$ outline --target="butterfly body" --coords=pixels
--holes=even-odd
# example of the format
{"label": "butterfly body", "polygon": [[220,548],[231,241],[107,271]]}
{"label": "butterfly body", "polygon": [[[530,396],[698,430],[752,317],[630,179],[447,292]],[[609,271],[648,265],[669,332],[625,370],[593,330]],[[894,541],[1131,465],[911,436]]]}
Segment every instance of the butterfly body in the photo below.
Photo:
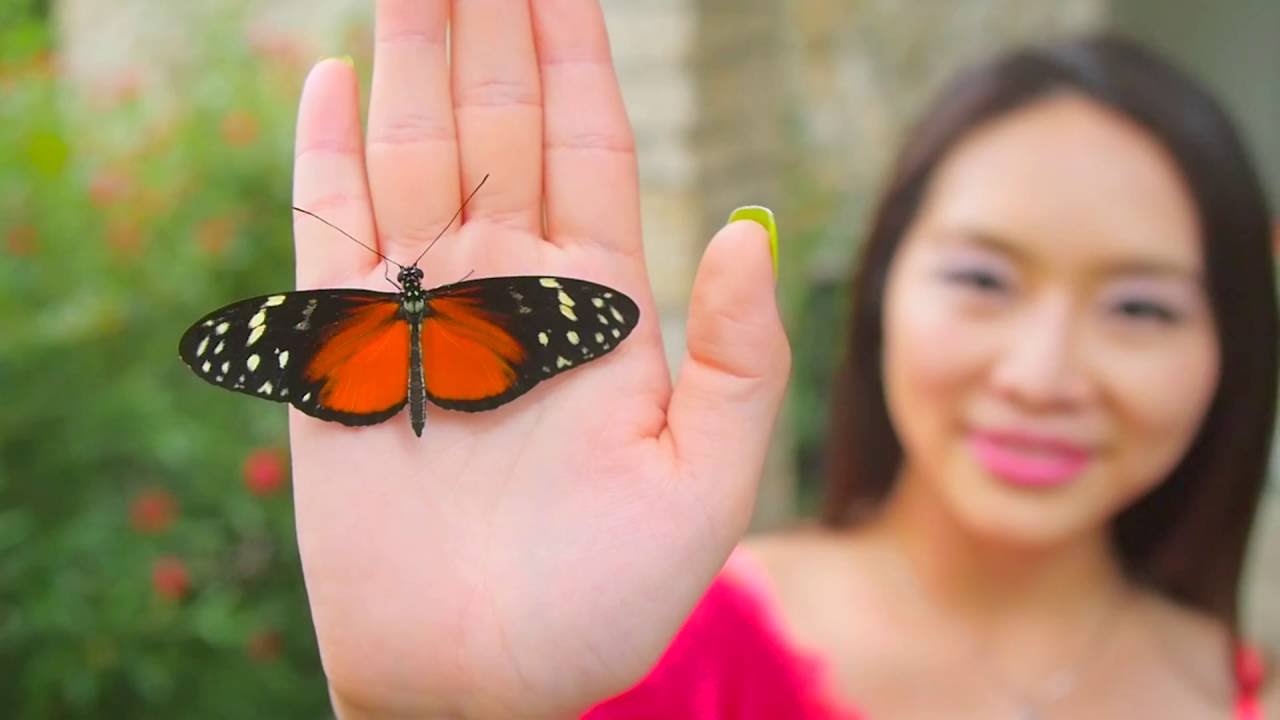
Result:
{"label": "butterfly body", "polygon": [[289,403],[308,415],[353,426],[379,424],[408,406],[414,432],[420,436],[425,426],[427,401],[444,408],[465,411],[489,410],[517,398],[543,380],[614,350],[638,323],[639,311],[633,300],[608,287],[584,280],[547,276],[511,276],[468,280],[427,290],[421,287],[422,270],[409,265],[398,272],[399,292],[379,292],[360,289],[328,289],[280,293],[240,301],[211,312],[190,327],[179,342],[179,356],[199,377],[219,387],[274,401]]}

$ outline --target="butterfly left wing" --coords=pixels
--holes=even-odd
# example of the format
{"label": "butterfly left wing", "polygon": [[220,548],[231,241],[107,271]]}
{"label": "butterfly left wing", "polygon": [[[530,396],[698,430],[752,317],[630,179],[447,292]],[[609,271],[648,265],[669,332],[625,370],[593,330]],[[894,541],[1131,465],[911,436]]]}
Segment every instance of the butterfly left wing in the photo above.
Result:
{"label": "butterfly left wing", "polygon": [[610,352],[629,335],[639,321],[639,307],[628,297],[609,287],[587,281],[560,277],[512,276],[471,280],[435,288],[426,294],[426,309],[421,332],[423,374],[427,397],[441,407],[465,411],[479,411],[494,408],[522,395],[539,382]]}
{"label": "butterfly left wing", "polygon": [[179,342],[179,356],[201,378],[217,386],[269,400],[290,403],[309,415],[350,425],[367,425],[380,422],[398,413],[407,400],[410,350],[408,324],[400,314],[399,294],[353,289],[327,289],[274,294],[240,301],[211,312],[188,329]]}

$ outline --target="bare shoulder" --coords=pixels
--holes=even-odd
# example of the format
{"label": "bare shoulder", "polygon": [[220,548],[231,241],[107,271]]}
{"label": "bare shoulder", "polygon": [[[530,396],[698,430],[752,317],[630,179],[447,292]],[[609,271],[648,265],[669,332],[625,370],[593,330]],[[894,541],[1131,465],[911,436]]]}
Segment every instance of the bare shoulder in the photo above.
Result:
{"label": "bare shoulder", "polygon": [[774,591],[783,596],[807,594],[826,589],[831,582],[839,580],[850,571],[856,571],[851,567],[849,542],[841,532],[810,524],[768,533],[749,536],[741,543],[741,548],[766,575]]}
{"label": "bare shoulder", "polygon": [[1138,608],[1148,632],[1148,644],[1154,663],[1163,666],[1168,674],[1198,699],[1220,708],[1223,702],[1230,703],[1236,695],[1237,687],[1228,629],[1221,621],[1205,612],[1183,605],[1154,593],[1143,593]]}
{"label": "bare shoulder", "polygon": [[822,557],[833,550],[835,533],[816,525],[806,524],[766,533],[750,535],[742,541],[741,548],[769,574],[771,579],[796,576],[803,577],[804,573],[798,571],[797,566],[809,566],[823,563]]}
{"label": "bare shoulder", "polygon": [[869,563],[863,561],[863,551],[858,540],[847,532],[811,525],[749,537],[740,546],[764,574],[784,620],[794,639],[811,648],[832,652],[841,651],[842,630],[851,630],[850,624],[875,615],[869,611],[868,583]]}

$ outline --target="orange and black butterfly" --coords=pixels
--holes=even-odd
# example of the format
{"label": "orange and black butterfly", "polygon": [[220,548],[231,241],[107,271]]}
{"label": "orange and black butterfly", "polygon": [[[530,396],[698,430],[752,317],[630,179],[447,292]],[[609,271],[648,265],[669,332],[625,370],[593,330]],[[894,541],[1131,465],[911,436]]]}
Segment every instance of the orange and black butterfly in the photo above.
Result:
{"label": "orange and black butterfly", "polygon": [[185,332],[179,343],[179,357],[202,379],[220,387],[269,400],[289,403],[311,416],[352,426],[377,424],[397,414],[408,403],[413,431],[420,437],[425,426],[426,400],[443,408],[465,411],[487,411],[515,399],[543,380],[609,353],[630,334],[639,320],[639,308],[630,298],[611,288],[585,280],[548,276],[519,276],[473,279],[424,290],[421,285],[423,274],[416,262],[399,268],[396,293],[354,289],[326,289],[278,293],[235,302],[205,315]]}

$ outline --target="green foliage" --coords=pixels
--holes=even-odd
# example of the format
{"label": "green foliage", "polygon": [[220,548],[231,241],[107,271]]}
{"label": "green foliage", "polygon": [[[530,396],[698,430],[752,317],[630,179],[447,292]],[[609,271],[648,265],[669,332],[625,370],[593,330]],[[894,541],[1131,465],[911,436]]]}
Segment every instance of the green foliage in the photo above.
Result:
{"label": "green foliage", "polygon": [[84,98],[59,81],[42,26],[26,13],[16,26],[0,21],[6,54],[0,56],[0,486],[0,702],[5,718],[314,718],[328,716],[327,694],[305,598],[288,495],[284,408],[223,393],[197,380],[177,359],[176,342],[187,324],[207,310],[244,296],[292,287],[289,198],[293,105],[303,68],[249,53],[228,59],[230,42],[218,53],[228,67],[202,67],[182,90],[181,107],[163,107],[132,78]]}

